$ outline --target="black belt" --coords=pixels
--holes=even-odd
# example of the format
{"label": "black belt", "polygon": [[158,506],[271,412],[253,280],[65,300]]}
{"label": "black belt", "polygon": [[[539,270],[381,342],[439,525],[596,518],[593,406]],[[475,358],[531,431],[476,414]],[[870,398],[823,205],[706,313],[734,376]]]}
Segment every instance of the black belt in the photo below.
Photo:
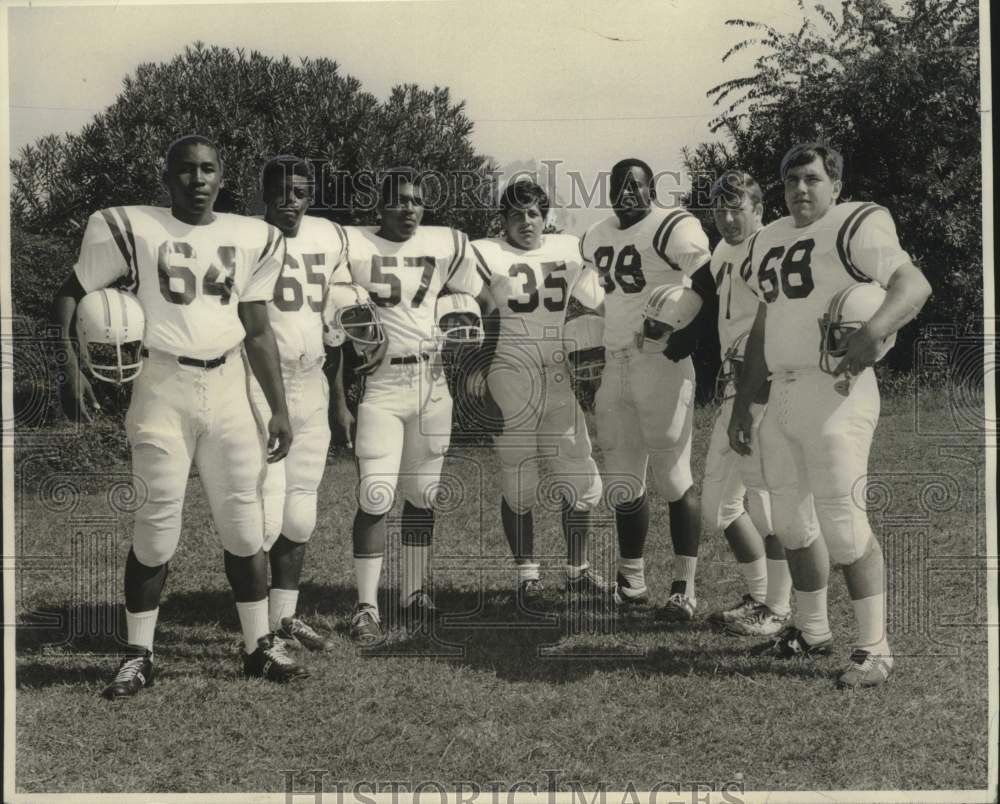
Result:
{"label": "black belt", "polygon": [[431,356],[426,353],[420,353],[418,354],[412,354],[404,356],[398,356],[390,358],[390,364],[392,365],[413,364],[425,361]]}
{"label": "black belt", "polygon": [[[226,362],[227,357],[225,354],[218,357],[207,360],[199,359],[183,356],[170,356],[175,358],[180,365],[191,366],[206,369],[212,369],[221,366]],[[142,357],[149,357],[149,351],[144,347],[141,351]]]}

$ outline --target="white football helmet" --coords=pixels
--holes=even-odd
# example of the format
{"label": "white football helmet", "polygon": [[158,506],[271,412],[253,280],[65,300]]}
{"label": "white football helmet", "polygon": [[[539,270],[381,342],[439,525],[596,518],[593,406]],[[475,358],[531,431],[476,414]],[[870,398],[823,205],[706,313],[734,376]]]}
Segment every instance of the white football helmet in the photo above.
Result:
{"label": "white football helmet", "polygon": [[82,360],[96,379],[119,385],[130,382],[138,377],[142,369],[142,345],[144,336],[145,318],[142,306],[132,294],[113,288],[106,288],[85,294],[81,299],[76,310],[76,329]]}
{"label": "white football helmet", "polygon": [[691,288],[683,285],[663,285],[655,289],[649,297],[644,313],[642,336],[642,351],[646,353],[662,353],[666,346],[672,333],[689,325],[699,313],[703,302],[698,293]]}
{"label": "white football helmet", "polygon": [[[846,353],[846,347],[842,344],[846,336],[862,327],[874,314],[882,304],[886,296],[886,291],[879,285],[872,283],[858,283],[850,286],[836,294],[832,299],[823,317],[819,319],[820,337],[820,359],[819,364],[822,371],[832,374],[840,360]],[[882,359],[895,343],[896,337],[895,333],[883,341],[876,359]]]}
{"label": "white football helmet", "polygon": [[357,350],[366,351],[378,346],[385,340],[385,334],[380,321],[377,308],[364,287],[355,283],[337,282],[328,285],[323,311],[323,338],[326,345],[333,348],[339,347],[348,341],[354,343]]}
{"label": "white football helmet", "polygon": [[483,344],[484,332],[480,306],[474,297],[466,293],[452,293],[438,297],[435,312],[441,348],[446,351],[470,348],[477,349]]}
{"label": "white football helmet", "polygon": [[736,337],[725,353],[716,380],[716,394],[724,400],[735,396],[735,390],[740,378],[744,362],[746,349],[751,331],[747,330]]}

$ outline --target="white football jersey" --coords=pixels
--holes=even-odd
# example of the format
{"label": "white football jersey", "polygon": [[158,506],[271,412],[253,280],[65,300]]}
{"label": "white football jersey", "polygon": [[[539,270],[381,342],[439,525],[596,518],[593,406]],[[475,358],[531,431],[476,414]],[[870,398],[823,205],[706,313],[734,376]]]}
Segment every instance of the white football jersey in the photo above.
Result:
{"label": "white football jersey", "polygon": [[805,227],[796,228],[790,215],[775,221],[753,236],[748,244],[747,271],[752,273],[749,285],[768,306],[765,336],[765,358],[771,373],[818,367],[820,337],[818,324],[834,295],[852,284],[874,281],[885,287],[896,269],[910,261],[910,257],[900,246],[892,217],[886,209],[873,203],[849,202],[832,206],[820,219]]}
{"label": "white football jersey", "polygon": [[526,348],[544,364],[551,364],[555,353],[561,350],[562,328],[568,298],[583,270],[578,237],[570,235],[550,234],[544,235],[538,249],[525,250],[511,244],[504,239],[483,239],[472,242],[472,247],[479,258],[484,277],[496,302],[499,313],[499,335],[496,352],[516,351],[520,354],[526,353]]}
{"label": "white football jersey", "polygon": [[476,267],[474,253],[465,234],[449,227],[423,226],[407,241],[397,242],[376,235],[377,227],[345,227],[348,243],[348,264],[353,281],[364,286],[379,309],[380,318],[388,340],[388,357],[408,355],[435,348],[435,309],[437,297],[446,288],[478,297],[483,287],[483,280]]}
{"label": "white football jersey", "polygon": [[756,315],[760,300],[747,284],[750,274],[750,268],[745,259],[750,239],[749,237],[735,245],[731,245],[724,240],[720,241],[712,255],[710,270],[715,281],[718,297],[718,332],[722,357],[738,336],[750,330]]}
{"label": "white football jersey", "polygon": [[216,212],[213,222],[203,225],[190,225],[175,218],[168,207],[126,206],[101,210],[90,216],[75,271],[83,290],[90,292],[124,279],[124,287],[137,295],[146,315],[145,345],[176,356],[210,359],[231,350],[242,342],[246,334],[237,312],[237,303],[270,300],[281,268],[285,245],[279,229],[258,219]]}
{"label": "white football jersey", "polygon": [[690,284],[689,277],[710,259],[709,243],[701,224],[693,215],[682,209],[667,210],[654,207],[646,217],[626,229],[622,229],[617,218],[613,215],[591,227],[581,240],[581,254],[596,267],[603,281],[605,292],[605,347],[619,349],[640,344],[644,310],[649,296],[656,287],[671,284]]}
{"label": "white football jersey", "polygon": [[285,236],[286,251],[282,271],[275,285],[273,297],[268,305],[269,319],[276,338],[280,356],[283,361],[303,359],[306,363],[324,356],[322,311],[327,285],[332,282],[351,282],[347,266],[347,242],[344,230],[340,225],[322,218],[305,216],[301,221],[297,234],[293,237]]}

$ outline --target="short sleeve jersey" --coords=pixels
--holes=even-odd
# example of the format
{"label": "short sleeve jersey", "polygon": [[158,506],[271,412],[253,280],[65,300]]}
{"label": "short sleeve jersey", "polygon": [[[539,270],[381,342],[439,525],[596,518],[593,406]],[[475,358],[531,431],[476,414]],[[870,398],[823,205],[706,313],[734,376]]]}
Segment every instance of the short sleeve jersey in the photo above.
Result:
{"label": "short sleeve jersey", "polygon": [[584,266],[577,237],[570,235],[550,234],[544,236],[538,248],[527,250],[517,247],[502,239],[483,239],[472,242],[483,278],[489,286],[499,312],[499,336],[496,352],[503,353],[513,350],[524,354],[527,348],[543,364],[550,364],[562,345],[562,327],[570,291],[575,286]]}
{"label": "short sleeve jersey", "polygon": [[283,266],[268,307],[269,318],[277,343],[281,360],[311,362],[324,357],[322,310],[327,286],[332,282],[350,282],[351,278],[347,268],[347,243],[345,231],[340,225],[321,218],[305,216],[301,221],[296,236],[285,236],[286,249]]}
{"label": "short sleeve jersey", "polygon": [[88,292],[118,283],[135,294],[144,309],[146,324],[144,343],[150,348],[178,356],[209,360],[238,346],[246,336],[236,308],[240,302],[271,300],[284,257],[284,238],[274,226],[253,218],[217,212],[211,224],[191,225],[174,218],[169,208],[146,206],[123,206],[98,211],[89,217],[75,273],[83,289]]}
{"label": "short sleeve jersey", "polygon": [[[733,246],[722,239],[712,254],[710,269],[717,289],[719,309],[718,314],[718,333],[723,359],[727,350],[740,335],[749,331],[756,316],[759,300],[755,294],[748,286],[749,270],[745,258],[750,237]],[[745,275],[741,275],[741,269],[745,270]]]}
{"label": "short sleeve jersey", "polygon": [[403,356],[433,349],[436,328],[435,311],[437,297],[446,289],[478,296],[483,288],[483,278],[477,269],[474,253],[465,234],[447,227],[421,226],[407,241],[397,242],[381,237],[375,227],[345,227],[348,243],[348,264],[353,281],[365,287],[379,310],[380,318],[388,339],[387,356]]}
{"label": "short sleeve jersey", "polygon": [[749,286],[768,305],[765,335],[765,358],[770,371],[788,371],[816,367],[819,353],[819,322],[835,295],[852,284],[874,282],[885,287],[896,269],[909,262],[910,257],[900,246],[892,217],[886,209],[873,203],[851,202],[834,205],[821,218],[802,228],[797,228],[790,216],[774,222],[750,238],[744,272],[750,275]]}
{"label": "short sleeve jersey", "polygon": [[699,221],[684,209],[670,210],[655,208],[640,221],[623,230],[614,215],[592,226],[581,240],[581,253],[599,272],[606,292],[605,307],[605,346],[612,349],[625,348],[636,344],[636,333],[641,331],[643,314],[649,296],[655,288],[665,285],[690,285],[690,277],[710,259],[708,239]]}

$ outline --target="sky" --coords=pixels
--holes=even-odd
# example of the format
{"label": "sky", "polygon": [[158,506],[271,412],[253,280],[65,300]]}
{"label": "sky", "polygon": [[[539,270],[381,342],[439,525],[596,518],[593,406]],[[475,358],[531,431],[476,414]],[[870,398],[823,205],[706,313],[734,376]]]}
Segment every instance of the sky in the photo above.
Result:
{"label": "sky", "polygon": [[[573,171],[587,188],[620,157],[642,157],[658,171],[681,171],[680,148],[715,138],[707,126],[716,111],[705,93],[711,86],[749,72],[753,54],[742,54],[722,65],[721,54],[745,36],[745,29],[724,26],[724,20],[741,17],[765,21],[784,31],[794,29],[800,20],[795,0],[659,0],[644,2],[549,1],[489,3],[476,0],[412,0],[408,2],[342,2],[297,4],[37,6],[8,9],[8,39],[11,154],[42,135],[79,130],[94,114],[114,102],[123,78],[143,62],[169,60],[192,42],[259,50],[265,54],[332,58],[380,99],[397,83],[450,86],[454,99],[465,99],[476,148],[509,171],[555,161],[555,185],[562,200],[572,205]],[[560,213],[561,224],[578,234],[609,210],[580,208]],[[661,178],[660,192],[686,189],[685,182]],[[552,179],[543,167],[542,183]]]}

